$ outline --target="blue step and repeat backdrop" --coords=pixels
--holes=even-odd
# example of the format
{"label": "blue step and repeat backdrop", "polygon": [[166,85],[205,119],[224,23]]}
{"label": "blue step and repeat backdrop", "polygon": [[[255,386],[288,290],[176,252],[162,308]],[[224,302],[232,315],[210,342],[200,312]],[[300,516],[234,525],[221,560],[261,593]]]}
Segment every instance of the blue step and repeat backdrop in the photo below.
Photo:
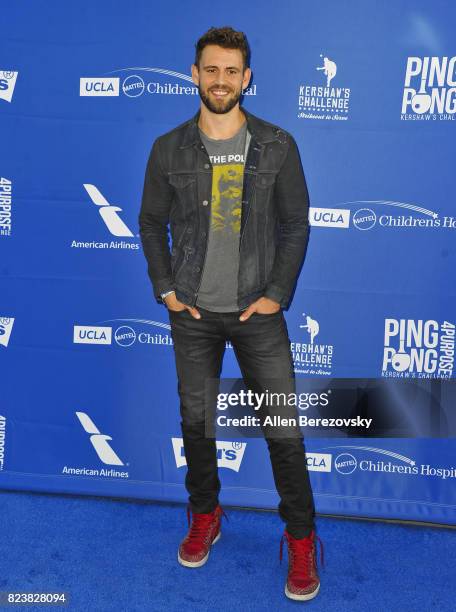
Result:
{"label": "blue step and repeat backdrop", "polygon": [[[339,382],[348,379],[361,392],[378,381],[377,413],[406,413],[409,434],[353,434],[340,428],[335,436],[305,430],[309,466],[318,512],[456,523],[454,395],[450,380],[454,377],[456,204],[454,198],[456,82],[455,5],[438,0],[382,3],[373,0],[315,3],[304,0],[249,2],[239,12],[220,1],[137,2],[3,2],[0,58],[0,488],[185,501],[185,456],[182,448],[172,342],[166,309],[154,300],[138,235],[138,216],[146,163],[154,139],[195,114],[200,98],[189,76],[196,39],[211,26],[230,25],[247,33],[252,49],[253,79],[242,100],[246,109],[292,132],[299,146],[310,194],[311,238],[292,306],[285,312],[298,382],[312,384],[326,401]],[[223,504],[275,507],[278,501],[264,439],[228,436],[217,440]],[[223,377],[237,378],[240,374],[230,345],[226,348]]]}

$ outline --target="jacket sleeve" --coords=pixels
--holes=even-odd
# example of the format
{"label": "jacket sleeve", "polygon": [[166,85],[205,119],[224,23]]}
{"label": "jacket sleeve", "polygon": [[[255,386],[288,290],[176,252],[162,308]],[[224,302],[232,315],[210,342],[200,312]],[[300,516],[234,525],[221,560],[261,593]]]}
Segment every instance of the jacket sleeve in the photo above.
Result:
{"label": "jacket sleeve", "polygon": [[274,196],[278,212],[279,236],[273,267],[263,296],[278,302],[284,308],[288,307],[291,297],[307,247],[309,236],[309,199],[307,187],[297,145],[293,137],[289,135],[289,145],[287,154],[276,179]]}
{"label": "jacket sleeve", "polygon": [[173,190],[163,169],[160,155],[159,138],[154,143],[147,163],[145,175],[141,206],[139,217],[139,228],[143,251],[147,261],[149,275],[157,302],[162,303],[161,294],[174,289],[171,268],[171,258],[169,246],[169,233],[168,228],[170,209],[173,196]]}

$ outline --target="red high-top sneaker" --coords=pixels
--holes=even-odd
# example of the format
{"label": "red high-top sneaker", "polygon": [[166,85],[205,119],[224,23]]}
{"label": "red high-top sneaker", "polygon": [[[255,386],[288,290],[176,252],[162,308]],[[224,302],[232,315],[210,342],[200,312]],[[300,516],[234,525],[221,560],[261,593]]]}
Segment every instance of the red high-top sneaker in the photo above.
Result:
{"label": "red high-top sneaker", "polygon": [[178,552],[178,559],[179,563],[187,567],[191,567],[195,568],[204,565],[208,559],[211,545],[217,542],[221,535],[220,526],[222,514],[227,518],[221,507],[217,506],[213,512],[209,513],[192,513],[192,520],[190,526],[190,508],[187,508],[187,514],[189,526],[190,527],[187,535],[181,543]]}
{"label": "red high-top sneaker", "polygon": [[318,594],[320,586],[320,582],[317,570],[316,557],[316,540],[320,541],[320,547],[321,561],[323,566],[323,547],[320,539],[313,530],[309,536],[301,539],[295,539],[285,530],[281,540],[280,551],[280,561],[282,561],[283,544],[284,538],[288,546],[288,560],[289,560],[287,581],[285,587],[285,595],[291,599],[303,601],[312,599]]}

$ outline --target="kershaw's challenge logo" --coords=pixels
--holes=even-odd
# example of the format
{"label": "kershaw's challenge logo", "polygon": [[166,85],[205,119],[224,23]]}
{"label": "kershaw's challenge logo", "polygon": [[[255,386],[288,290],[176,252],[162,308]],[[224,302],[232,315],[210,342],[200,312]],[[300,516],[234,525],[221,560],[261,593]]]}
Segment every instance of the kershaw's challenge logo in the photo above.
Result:
{"label": "kershaw's challenge logo", "polygon": [[294,369],[296,373],[310,374],[315,375],[330,375],[331,373],[334,348],[333,345],[320,343],[317,338],[320,332],[319,321],[304,313],[301,315],[305,318],[305,323],[299,325],[299,328],[305,330],[308,335],[308,342],[291,342],[290,345],[294,363]]}
{"label": "kershaw's challenge logo", "polygon": [[323,64],[316,67],[316,70],[321,72],[325,79],[325,84],[301,84],[298,88],[298,118],[317,120],[340,120],[344,121],[348,119],[350,92],[350,88],[331,83],[335,78],[338,71],[337,65],[335,61],[326,56],[320,55],[322,59]]}

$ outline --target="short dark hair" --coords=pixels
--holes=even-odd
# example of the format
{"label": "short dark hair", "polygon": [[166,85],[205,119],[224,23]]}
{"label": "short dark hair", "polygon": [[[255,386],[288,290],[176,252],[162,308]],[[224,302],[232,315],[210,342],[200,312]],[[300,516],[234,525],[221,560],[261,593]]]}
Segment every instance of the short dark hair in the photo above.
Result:
{"label": "short dark hair", "polygon": [[199,63],[203,49],[208,45],[217,45],[229,49],[238,49],[241,51],[243,58],[244,70],[250,66],[250,47],[246,36],[243,32],[234,30],[232,27],[227,26],[218,28],[212,27],[204,34],[200,37],[195,46],[196,50],[195,61],[195,65],[199,67]]}

